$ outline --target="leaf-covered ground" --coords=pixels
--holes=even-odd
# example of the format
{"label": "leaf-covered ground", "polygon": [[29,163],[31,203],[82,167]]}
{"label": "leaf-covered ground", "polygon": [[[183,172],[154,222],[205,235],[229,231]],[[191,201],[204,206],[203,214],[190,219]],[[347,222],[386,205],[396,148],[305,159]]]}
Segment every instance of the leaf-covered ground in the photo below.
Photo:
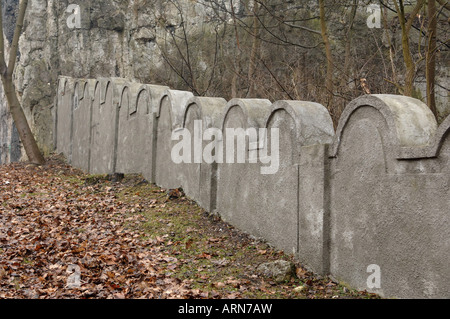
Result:
{"label": "leaf-covered ground", "polygon": [[[107,177],[86,175],[54,157],[41,167],[19,163],[0,166],[0,298],[78,298],[118,299],[129,298],[209,298],[378,298],[374,294],[355,291],[309,272],[296,263],[296,275],[286,282],[278,283],[257,274],[256,267],[262,263],[281,259],[296,262],[292,257],[274,249],[265,243],[244,234],[214,216],[209,215],[178,191],[166,191],[149,184],[138,176],[127,176],[119,182],[110,181]],[[76,274],[81,281],[72,281]]]}

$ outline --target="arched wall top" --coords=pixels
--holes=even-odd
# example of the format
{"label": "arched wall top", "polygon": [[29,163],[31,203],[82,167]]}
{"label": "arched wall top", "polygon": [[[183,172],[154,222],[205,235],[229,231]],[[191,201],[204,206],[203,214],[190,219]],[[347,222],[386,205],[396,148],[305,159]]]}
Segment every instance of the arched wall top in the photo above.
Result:
{"label": "arched wall top", "polygon": [[150,112],[150,100],[149,93],[146,86],[142,85],[141,85],[137,91],[135,96],[132,100],[134,104],[133,107],[135,108],[133,109],[136,113],[138,110],[139,103],[142,98],[142,96],[144,93],[146,94],[144,108],[145,109],[144,112],[145,114],[149,114]]}
{"label": "arched wall top", "polygon": [[402,148],[398,157],[400,159],[407,159],[430,158],[434,158],[439,156],[441,148],[446,139],[450,133],[450,114],[441,124],[438,128],[433,138],[428,145],[423,147],[407,148]]}
{"label": "arched wall top", "polygon": [[73,84],[73,90],[72,90],[70,98],[71,98],[71,109],[72,111],[76,110],[79,106],[83,90],[81,88],[83,87],[83,83],[82,80],[75,80],[75,81]]}
{"label": "arched wall top", "polygon": [[[129,115],[134,113],[137,112],[138,102],[139,102],[140,94],[147,91],[147,87],[145,85],[138,83],[133,82],[123,83],[122,88],[120,100],[118,107],[122,107],[122,102],[123,96],[125,93],[125,91],[128,95],[129,101],[129,106],[128,113]],[[149,101],[147,100],[146,114],[148,111],[148,105]]]}
{"label": "arched wall top", "polygon": [[101,84],[99,80],[95,79],[93,84],[92,85],[92,100],[94,101],[97,95],[97,93],[100,99],[100,104],[102,99],[101,96],[101,88],[100,90]]}
{"label": "arched wall top", "polygon": [[130,92],[129,85],[124,85],[126,86],[123,86],[120,96],[120,102],[118,106],[120,108],[122,108],[123,104],[124,95],[127,94],[128,96],[128,100],[130,104]]}
{"label": "arched wall top", "polygon": [[158,113],[159,111],[160,104],[162,97],[170,87],[165,86],[146,84],[145,83],[145,87],[147,91],[149,100],[149,113]]}
{"label": "arched wall top", "polygon": [[204,128],[218,128],[221,123],[222,115],[225,108],[227,104],[226,100],[222,98],[200,97],[191,97],[187,102],[187,106],[184,113],[182,125],[184,128],[186,124],[186,117],[189,109],[195,105],[199,107],[200,115],[200,119],[202,119]]}
{"label": "arched wall top", "polygon": [[60,108],[64,109],[65,107],[69,107],[69,105],[65,105],[65,104],[68,98],[70,101],[74,101],[72,99],[72,93],[74,89],[74,87],[75,79],[71,78],[72,77],[59,76],[58,79],[57,95],[55,98],[55,103],[52,108],[60,109]]}
{"label": "arched wall top", "polygon": [[[109,79],[109,82],[111,86],[112,91],[113,107],[119,107],[121,101],[123,89],[125,86],[129,84],[130,83],[126,79],[114,77]],[[102,94],[104,97],[104,101],[106,101],[106,97],[107,89],[106,91],[107,86],[106,85],[104,94]]]}
{"label": "arched wall top", "polygon": [[224,130],[226,120],[231,109],[235,107],[239,107],[243,112],[246,118],[244,120],[247,126],[246,128],[263,128],[265,123],[264,121],[270,113],[270,108],[272,104],[269,100],[263,99],[240,99],[236,98],[229,101],[226,106],[224,112],[222,116],[221,125],[221,129]]}
{"label": "arched wall top", "polygon": [[[190,106],[194,104],[199,106],[205,127],[213,127],[224,128],[227,115],[233,107],[239,107],[245,116],[244,123],[249,127],[267,127],[268,123],[275,112],[282,109],[292,116],[297,126],[296,136],[302,145],[329,143],[333,131],[329,114],[322,105],[310,102],[294,101],[278,101],[273,104],[268,100],[260,99],[234,99],[228,102],[221,98],[199,97],[194,97],[192,92],[172,90],[165,86],[135,83],[121,78],[76,79],[65,76],[58,76],[58,97],[68,94],[72,96],[76,93],[79,100],[90,97],[86,95],[87,91],[93,101],[96,93],[99,89],[100,104],[105,104],[107,91],[111,85],[114,106],[121,106],[124,88],[130,89],[130,107],[131,113],[137,110],[141,92],[147,91],[147,112],[155,113],[159,118],[161,107],[161,103],[166,96],[169,100],[172,120],[174,126],[184,126],[186,113]],[[352,101],[343,112],[331,146],[329,155],[334,158],[338,153],[343,132],[355,111],[362,107],[371,107],[380,112],[387,124],[388,130],[387,135],[394,149],[396,159],[432,158],[438,156],[442,145],[450,132],[450,115],[438,128],[435,118],[427,106],[418,100],[401,95],[365,95]]]}
{"label": "arched wall top", "polygon": [[89,84],[89,81],[84,79],[79,79],[81,80],[77,80],[74,85],[77,90],[78,91],[73,93],[77,93],[78,99],[80,101],[84,99],[85,98],[89,98],[89,96],[85,96],[86,88]]}
{"label": "arched wall top", "polygon": [[99,78],[96,80],[93,98],[95,97],[97,90],[100,90],[100,104],[104,104],[106,101],[108,90],[112,88],[112,97],[113,101],[112,102],[114,106],[118,106],[120,104],[122,95],[123,87],[127,84],[127,80],[122,78]]}
{"label": "arched wall top", "polygon": [[304,101],[296,101],[282,100],[274,103],[270,109],[270,113],[265,122],[265,127],[268,128],[268,126],[275,113],[281,110],[286,111],[293,119],[296,125],[296,132],[294,132],[296,138],[299,142],[299,146],[313,145],[318,144],[329,144],[333,141],[334,132],[333,123],[330,115],[326,108],[322,105],[317,103]]}
{"label": "arched wall top", "polygon": [[96,81],[95,85],[94,94],[96,94],[98,90],[100,99],[100,104],[104,104],[106,100],[106,96],[108,87],[111,83],[110,79],[106,78],[98,78]]}
{"label": "arched wall top", "polygon": [[90,100],[92,101],[94,100],[96,85],[96,80],[94,79],[88,79],[87,82],[88,87],[89,95]]}
{"label": "arched wall top", "polygon": [[73,95],[79,96],[80,95],[80,91],[79,88],[81,84],[80,85],[80,80],[76,80],[73,84]]}
{"label": "arched wall top", "polygon": [[160,115],[162,103],[165,98],[168,98],[169,103],[170,107],[170,112],[172,119],[172,127],[174,128],[182,126],[184,114],[186,109],[188,100],[194,96],[191,92],[175,90],[167,89],[161,97],[157,111],[155,116],[159,117]]}
{"label": "arched wall top", "polygon": [[66,77],[60,76],[58,79],[58,88],[59,92],[57,92],[61,95],[64,95],[69,92],[73,91],[74,87],[74,86],[77,81],[76,79],[70,77]]}
{"label": "arched wall top", "polygon": [[403,96],[379,94],[377,95],[369,95],[360,97],[352,101],[346,108],[342,114],[339,123],[330,151],[330,156],[335,157],[337,156],[343,132],[355,111],[362,107],[371,107],[380,112],[387,124],[389,132],[387,133],[394,149],[397,158],[401,157],[402,148],[422,148],[428,145],[436,132],[437,126],[436,119],[426,104],[416,99]]}
{"label": "arched wall top", "polygon": [[68,80],[68,78],[66,77],[61,77],[61,75],[58,79],[58,95],[63,95],[65,92],[66,87]]}
{"label": "arched wall top", "polygon": [[434,139],[434,143],[430,146],[430,153],[435,156],[438,156],[443,143],[450,133],[450,115],[442,122],[437,131]]}

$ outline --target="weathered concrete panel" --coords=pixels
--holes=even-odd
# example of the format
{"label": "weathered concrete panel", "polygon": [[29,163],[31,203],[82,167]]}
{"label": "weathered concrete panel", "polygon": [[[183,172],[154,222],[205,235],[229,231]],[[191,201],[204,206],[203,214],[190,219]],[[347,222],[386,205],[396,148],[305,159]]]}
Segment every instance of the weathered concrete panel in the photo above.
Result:
{"label": "weathered concrete panel", "polygon": [[162,94],[168,88],[161,86],[157,86],[143,85],[139,83],[127,83],[122,91],[119,114],[117,155],[116,172],[128,174],[133,173],[141,173],[147,179],[151,181],[153,137],[154,115],[155,99],[160,99]]}
{"label": "weathered concrete panel", "polygon": [[327,152],[328,149],[327,144],[316,144],[301,147],[300,156],[298,187],[299,224],[298,237],[298,257],[306,268],[320,274],[328,274],[328,263],[329,259],[326,247],[328,233],[323,231],[328,227],[327,222],[327,218],[329,211],[329,194],[330,190],[328,182],[328,168],[329,168]]}
{"label": "weathered concrete panel", "polygon": [[107,174],[114,173],[115,155],[116,132],[117,122],[117,104],[114,103],[114,94],[117,89],[116,85],[117,84],[108,79],[100,79],[96,85],[92,108],[91,158],[90,159],[90,173],[97,174]]}
{"label": "weathered concrete panel", "polygon": [[117,150],[117,155],[116,172],[128,174],[131,173],[141,173],[149,158],[151,163],[151,154],[146,146],[151,143],[151,125],[148,113],[148,94],[143,86],[138,83],[127,83],[122,92],[119,114],[118,141]]}
{"label": "weathered concrete panel", "polygon": [[154,177],[152,180],[158,185],[167,189],[172,189],[181,187],[180,174],[180,167],[172,161],[171,154],[174,143],[171,139],[173,130],[182,127],[183,119],[187,102],[194,95],[189,92],[173,90],[167,90],[161,99],[159,108],[156,114],[155,136],[156,140],[154,143],[154,156],[152,173]]}
{"label": "weathered concrete panel", "polygon": [[145,167],[141,172],[144,178],[152,183],[156,182],[154,181],[155,175],[153,171],[154,167],[155,167],[154,162],[156,159],[156,144],[157,138],[156,127],[157,115],[159,111],[160,103],[162,98],[169,88],[165,86],[153,85],[146,85],[146,90],[149,95],[148,116],[150,120],[151,135],[151,139],[145,142],[148,143],[147,147],[149,147],[148,152],[150,153],[151,157],[148,159],[149,161]]}
{"label": "weathered concrete panel", "polygon": [[[249,150],[259,149],[268,156],[275,156],[272,147],[272,130],[277,129],[279,133],[279,166],[270,174],[263,174],[260,168],[269,166],[270,163],[263,164],[264,160],[260,152],[257,163],[234,164],[224,163],[219,165],[219,173],[217,198],[218,202],[217,210],[224,219],[239,228],[257,237],[262,237],[275,246],[289,253],[299,254],[317,257],[309,262],[316,269],[322,270],[322,260],[323,228],[322,221],[325,208],[323,179],[325,170],[323,149],[320,157],[316,150],[314,160],[308,160],[308,155],[301,161],[301,146],[331,143],[333,133],[333,127],[331,118],[325,108],[319,104],[296,101],[279,101],[270,106],[270,102],[263,100],[232,100],[229,105],[223,124],[224,140],[227,139],[226,128],[267,128],[267,139],[264,146],[247,145],[247,160],[251,157]],[[315,189],[315,194],[303,194],[303,189],[299,189],[299,185]]]}
{"label": "weathered concrete panel", "polygon": [[73,120],[72,115],[75,84],[75,80],[71,78],[65,77],[61,77],[59,81],[58,90],[57,108],[56,131],[57,136],[56,145],[56,149],[58,153],[63,153],[70,162],[71,158],[72,138],[72,128]]}
{"label": "weathered concrete panel", "polygon": [[73,124],[71,158],[71,163],[72,165],[85,171],[89,171],[90,146],[91,130],[91,110],[92,102],[90,88],[95,85],[95,80],[79,80],[76,85],[74,97]]}
{"label": "weathered concrete panel", "polygon": [[[268,135],[276,127],[279,131],[279,149],[280,167],[276,173],[266,175],[260,174],[256,177],[260,183],[259,201],[262,205],[257,208],[265,224],[261,228],[269,242],[289,253],[293,253],[302,256],[302,260],[308,260],[308,264],[317,271],[322,271],[322,239],[323,227],[322,223],[325,206],[324,194],[325,190],[324,179],[325,166],[323,145],[331,142],[334,132],[331,118],[325,107],[316,103],[297,101],[278,101],[273,104],[266,126],[269,130]],[[271,154],[272,150],[267,153]]]}
{"label": "weathered concrete panel", "polygon": [[[226,100],[221,98],[193,97],[188,101],[183,121],[183,128],[189,130],[192,140],[190,153],[191,153],[190,163],[183,163],[179,164],[181,186],[188,197],[195,200],[207,211],[212,212],[215,208],[215,198],[217,190],[217,163],[208,163],[204,161],[203,154],[203,150],[206,145],[213,141],[203,141],[203,135],[206,130],[212,128],[219,129],[222,119],[223,112],[227,104]],[[198,149],[196,155],[196,144]]]}
{"label": "weathered concrete panel", "polygon": [[[288,253],[298,254],[298,234],[299,222],[298,199],[298,187],[299,173],[298,168],[299,150],[298,131],[294,117],[296,115],[291,113],[290,105],[281,105],[271,112],[270,118],[267,122],[266,126],[269,130],[269,142],[271,131],[275,128],[279,130],[279,166],[278,170],[275,174],[263,175],[258,171],[254,177],[258,182],[258,191],[256,195],[259,205],[250,208],[247,214],[253,215],[255,220],[259,220],[259,236],[263,236],[272,244],[278,248],[282,249]],[[273,154],[273,148],[270,142],[266,146],[268,154]]]}
{"label": "weathered concrete panel", "polygon": [[[274,104],[271,116],[280,130],[281,136],[286,136],[280,140],[284,141],[288,135],[291,143],[282,142],[280,146],[280,158],[286,162],[287,166],[296,167],[297,175],[286,173],[286,177],[279,174],[269,176],[273,179],[272,185],[278,180],[291,182],[292,186],[286,185],[285,188],[293,188],[297,190],[295,198],[297,202],[297,249],[296,253],[307,267],[319,273],[326,273],[323,244],[326,239],[323,234],[324,222],[324,216],[328,209],[327,195],[329,190],[326,181],[328,166],[326,152],[328,144],[332,142],[334,134],[332,119],[324,106],[317,103],[301,101],[279,101]],[[291,118],[293,123],[287,126],[287,121],[282,117],[277,121],[275,116],[280,113]],[[277,242],[285,241],[284,248],[288,245],[287,240],[279,238]],[[284,214],[289,214],[291,219],[295,219],[291,210]],[[266,195],[270,197],[277,190],[273,190]]]}
{"label": "weathered concrete panel", "polygon": [[450,117],[449,115],[441,125],[436,135],[437,137],[433,149],[435,149],[437,154],[439,155],[436,161],[434,161],[438,163],[436,165],[440,168],[439,172],[448,174],[450,171]]}
{"label": "weathered concrete panel", "polygon": [[[332,275],[358,289],[372,291],[390,297],[424,298],[429,297],[450,297],[448,283],[450,279],[449,261],[450,233],[448,209],[450,203],[449,172],[429,173],[425,170],[433,166],[426,163],[434,159],[419,159],[397,160],[403,146],[422,147],[429,145],[436,130],[436,124],[427,106],[419,101],[406,98],[384,96],[358,99],[349,105],[344,121],[340,123],[333,148],[335,157],[332,162],[331,178],[330,249],[330,269]],[[367,271],[368,265],[378,265],[381,271],[381,288],[369,287],[367,282],[370,275]],[[391,123],[402,123],[401,128]],[[418,172],[417,167],[423,167]],[[412,107],[413,112],[407,111]]]}
{"label": "weathered concrete panel", "polygon": [[[265,127],[265,120],[269,116],[271,104],[269,100],[253,99],[233,99],[228,103],[224,113],[222,126],[223,138],[223,163],[218,163],[217,194],[217,213],[226,221],[240,229],[255,236],[265,237],[262,228],[265,222],[260,215],[250,213],[256,211],[256,207],[261,207],[258,194],[261,190],[257,176],[260,174],[260,165],[257,163],[249,163],[249,157],[255,155],[250,153],[250,151],[254,152],[256,148],[250,145],[247,140],[245,147],[245,156],[244,163],[238,163],[238,156],[237,137],[228,137],[227,133],[227,129],[234,129],[241,128],[245,130],[250,129],[257,129]],[[227,139],[234,140],[234,150],[226,148]],[[232,150],[234,153],[234,158],[232,163],[226,161],[227,156]]]}

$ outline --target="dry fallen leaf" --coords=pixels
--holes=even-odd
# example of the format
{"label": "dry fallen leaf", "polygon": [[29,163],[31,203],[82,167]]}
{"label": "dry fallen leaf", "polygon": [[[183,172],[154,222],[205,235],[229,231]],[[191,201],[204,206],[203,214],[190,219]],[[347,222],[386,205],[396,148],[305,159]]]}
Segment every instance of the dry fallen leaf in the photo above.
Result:
{"label": "dry fallen leaf", "polygon": [[221,288],[225,287],[225,283],[221,282],[216,282],[218,283],[214,283],[214,286],[217,288]]}

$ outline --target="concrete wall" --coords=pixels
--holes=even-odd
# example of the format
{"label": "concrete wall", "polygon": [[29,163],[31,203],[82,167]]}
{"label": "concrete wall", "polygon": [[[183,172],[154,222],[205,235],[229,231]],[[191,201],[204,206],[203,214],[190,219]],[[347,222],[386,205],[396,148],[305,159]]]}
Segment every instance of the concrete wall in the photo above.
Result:
{"label": "concrete wall", "polygon": [[72,139],[71,160],[73,165],[87,171],[90,169],[90,149],[91,137],[90,133],[92,122],[92,102],[90,89],[93,85],[92,80],[88,81],[80,80],[75,83],[75,87],[73,99],[73,109],[72,114],[73,118],[72,129]]}
{"label": "concrete wall", "polygon": [[162,97],[159,106],[156,111],[155,132],[154,153],[153,170],[152,168],[153,176],[152,181],[164,188],[174,189],[181,186],[181,175],[182,165],[177,165],[171,161],[172,146],[176,143],[171,139],[173,130],[182,128],[184,115],[187,106],[187,102],[193,95],[192,93],[183,91],[173,90],[167,90]]}
{"label": "concrete wall", "polygon": [[216,208],[217,174],[217,163],[211,163],[203,161],[203,153],[195,152],[197,142],[202,152],[212,141],[202,139],[204,131],[210,128],[216,128],[220,126],[223,112],[227,103],[225,99],[221,98],[197,97],[193,97],[188,100],[183,120],[182,127],[186,129],[191,133],[192,141],[190,151],[190,163],[180,163],[180,181],[187,196],[196,199],[198,203],[208,211],[213,212]]}
{"label": "concrete wall", "polygon": [[[364,288],[367,277],[367,265],[378,264],[382,273],[381,288],[373,290],[389,296],[428,297],[450,297],[450,271],[448,265],[450,254],[450,220],[449,216],[450,198],[450,178],[448,162],[448,142],[449,119],[442,125],[438,135],[436,122],[428,107],[420,101],[404,97],[377,95],[354,100],[347,108],[338,129],[332,148],[330,222],[330,273],[358,288]],[[443,146],[437,152],[438,144]]]}
{"label": "concrete wall", "polygon": [[68,160],[71,161],[72,149],[72,135],[73,113],[73,107],[79,102],[74,100],[75,96],[75,90],[78,85],[76,85],[77,80],[66,77],[60,77],[58,83],[58,91],[56,111],[56,119],[54,127],[55,127],[57,134],[54,135],[56,148],[59,152],[64,153]]}
{"label": "concrete wall", "polygon": [[118,130],[117,134],[116,171],[127,174],[132,173],[140,173],[150,181],[152,174],[153,132],[155,122],[155,112],[162,95],[168,88],[163,86],[145,85],[137,83],[126,83],[122,91],[120,103]]}
{"label": "concrete wall", "polygon": [[[235,99],[228,102],[220,98],[194,97],[191,93],[118,79],[78,80],[60,77],[59,92],[54,111],[57,149],[66,155],[73,165],[94,173],[141,173],[149,180],[164,188],[183,188],[186,194],[206,210],[219,215],[234,226],[296,256],[306,267],[320,274],[327,274],[358,289],[372,291],[387,297],[412,298],[450,298],[450,223],[448,209],[450,205],[450,116],[438,127],[428,107],[416,99],[391,95],[368,95],[353,101],[347,106],[335,133],[329,113],[323,106],[312,102]],[[212,163],[196,158],[193,143],[190,149],[190,163],[177,164],[172,161],[171,152],[177,141],[172,141],[172,132],[187,129],[205,152],[215,145],[215,154],[224,160]],[[245,144],[245,163],[237,163],[237,146],[233,164],[226,161],[228,150],[226,128],[257,129],[257,144],[248,139]],[[275,152],[270,137],[275,127],[279,133],[279,168],[274,174],[262,174],[261,169],[268,167],[268,159]],[[209,128],[219,128],[223,134],[219,140],[203,135]],[[265,136],[261,128],[269,129]],[[219,151],[220,141],[225,147]]]}
{"label": "concrete wall", "polygon": [[[258,214],[251,214],[250,211],[258,211],[257,207],[262,207],[261,203],[258,203],[257,193],[262,190],[258,185],[259,165],[247,163],[251,156],[256,156],[252,152],[258,148],[254,145],[252,145],[247,141],[245,147],[245,163],[239,163],[237,142],[237,137],[232,137],[234,151],[231,147],[229,148],[226,142],[228,138],[227,129],[231,128],[256,129],[262,128],[269,113],[271,104],[269,100],[249,99],[233,99],[228,103],[224,113],[221,128],[223,132],[224,145],[223,158],[223,163],[218,163],[217,186],[217,212],[226,221],[247,232],[261,237],[262,232],[261,223],[264,222]],[[233,151],[234,153],[233,163],[227,163],[226,155]]]}

